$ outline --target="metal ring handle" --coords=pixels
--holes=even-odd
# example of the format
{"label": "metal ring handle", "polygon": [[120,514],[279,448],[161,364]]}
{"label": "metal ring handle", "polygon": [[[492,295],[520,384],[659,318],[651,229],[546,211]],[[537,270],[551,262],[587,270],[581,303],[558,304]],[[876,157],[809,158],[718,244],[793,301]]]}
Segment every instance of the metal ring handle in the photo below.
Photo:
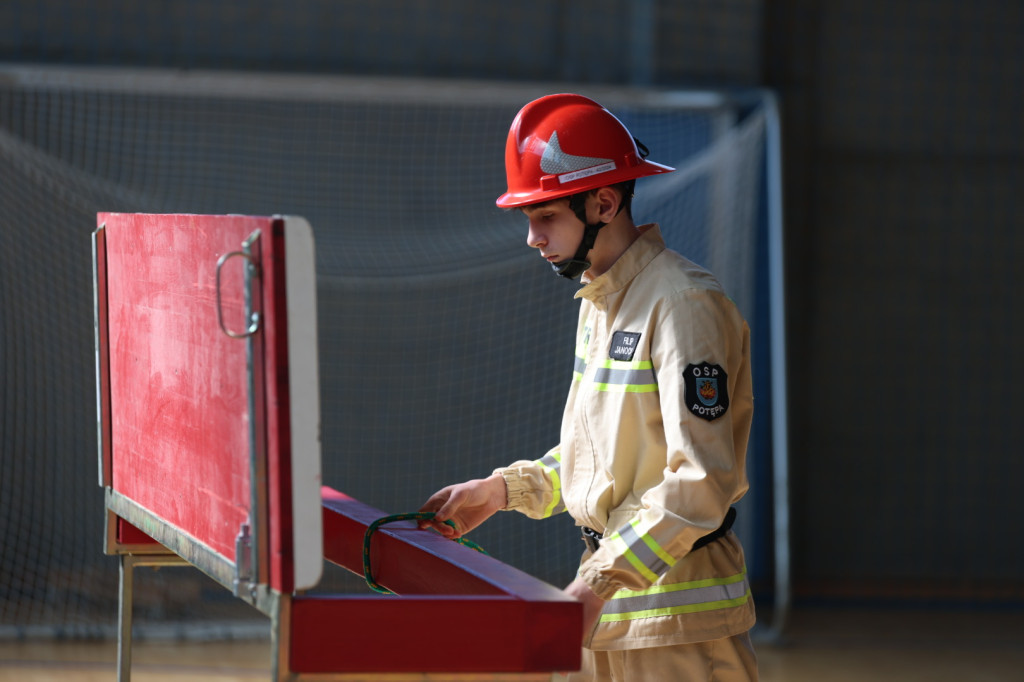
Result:
{"label": "metal ring handle", "polygon": [[216,271],[216,303],[218,323],[223,332],[231,338],[245,338],[254,334],[259,328],[259,313],[255,311],[250,314],[250,326],[243,332],[236,332],[229,329],[224,323],[221,298],[221,271],[224,264],[233,257],[241,257],[247,261],[246,267],[251,270],[258,267],[250,254],[242,251],[234,251],[222,255],[218,260]]}

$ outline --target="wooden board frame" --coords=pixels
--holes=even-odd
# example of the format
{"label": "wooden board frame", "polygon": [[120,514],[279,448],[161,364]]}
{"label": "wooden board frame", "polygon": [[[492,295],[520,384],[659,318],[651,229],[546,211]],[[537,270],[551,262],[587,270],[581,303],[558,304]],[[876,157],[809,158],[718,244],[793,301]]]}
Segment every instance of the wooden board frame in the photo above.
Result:
{"label": "wooden board frame", "polygon": [[[325,559],[361,574],[362,541],[368,525],[387,514],[320,484],[319,391],[316,363],[316,308],[312,232],[304,219],[276,217],[121,214],[98,214],[93,243],[99,458],[100,483],[105,492],[106,552],[121,556],[122,624],[119,636],[120,680],[130,676],[131,570],[135,565],[193,565],[271,617],[274,680],[345,680],[364,673],[388,673],[396,679],[425,679],[424,675],[488,673],[490,679],[545,679],[549,672],[578,668],[582,606],[558,589],[487,556],[406,523],[379,529],[370,552],[378,582],[402,596],[306,595],[301,592],[316,585]],[[228,449],[201,452],[215,457],[251,459],[249,498],[234,487],[235,501],[256,517],[256,570],[246,589],[239,589],[244,546],[226,547],[225,537],[210,536],[202,523],[191,528],[189,520],[207,512],[200,507],[181,510],[150,490],[155,480],[145,468],[168,463],[130,457],[132,427],[118,410],[131,396],[124,389],[123,374],[139,385],[160,372],[185,371],[192,363],[175,364],[159,353],[146,358],[141,375],[132,364],[165,340],[124,339],[151,322],[146,315],[177,315],[185,308],[184,328],[191,329],[192,317],[202,317],[202,331],[177,342],[220,347],[216,360],[246,366],[246,382],[232,374],[232,386],[244,385],[247,408],[219,413],[220,421],[202,426],[222,431],[226,416]],[[231,258],[243,259],[255,285],[244,294],[227,294],[220,280],[220,267]],[[183,263],[147,264],[148,254],[173,241],[191,254]],[[230,309],[242,327],[220,324],[223,338],[211,330],[213,311],[220,317]],[[182,396],[184,421],[199,419],[194,396]],[[141,390],[143,402],[166,398],[166,393]],[[160,244],[151,243],[153,230],[173,233]],[[180,487],[204,485],[186,471]],[[212,247],[197,237],[204,229],[214,235]],[[157,300],[169,291],[177,297],[173,306]],[[135,290],[124,290],[120,277],[134,278]],[[151,419],[150,412],[128,412],[128,418]],[[246,447],[238,432],[239,428],[250,432]],[[246,339],[247,352],[229,344]],[[180,495],[186,505],[195,504],[196,496]],[[175,438],[174,423],[167,430],[159,435]],[[116,230],[134,231],[126,242]],[[165,443],[142,441],[159,449]]]}
{"label": "wooden board frame", "polygon": [[[165,543],[186,538],[197,566],[223,583],[232,588],[247,566],[256,566],[249,592],[262,585],[286,592],[317,584],[323,564],[309,558],[321,555],[320,511],[317,496],[308,494],[319,487],[319,393],[317,360],[315,274],[312,232],[306,220],[294,217],[109,214],[98,214],[93,243],[100,482],[112,503],[125,508],[118,522],[108,522],[107,551],[113,554],[146,550],[145,535],[131,531],[132,526]],[[161,408],[169,403],[190,429],[180,440],[215,437],[203,432],[208,404],[193,404],[166,387],[146,388],[145,381],[205,371],[233,381],[234,422],[248,422],[252,434],[228,428],[229,449],[250,453],[257,467],[251,472],[222,467],[219,476],[233,485],[209,492],[204,500],[234,516],[220,523],[219,538],[201,526],[209,510],[190,512],[200,527],[190,527],[188,519],[175,516],[179,502],[131,490],[134,476],[152,476],[136,462],[118,482],[131,425],[118,427],[118,416],[130,388]],[[180,356],[168,360],[167,345],[149,338],[130,338],[119,328],[112,340],[110,326],[126,320],[177,335],[179,347],[213,346],[220,366],[206,369],[189,354],[173,349]],[[241,282],[221,281],[221,269],[253,267],[257,281],[251,307],[261,326],[254,334],[245,334]],[[241,568],[235,534],[251,519],[253,559]],[[235,499],[246,484],[251,486],[251,499]],[[125,372],[131,380],[119,390],[118,382]],[[172,322],[189,328],[166,331]],[[114,464],[114,440],[121,458]],[[185,386],[194,390],[202,377]],[[248,393],[253,401],[237,404]],[[165,441],[179,436],[165,431]],[[293,451],[307,453],[293,461]],[[304,390],[291,391],[292,382]],[[229,338],[231,328],[239,338]]]}

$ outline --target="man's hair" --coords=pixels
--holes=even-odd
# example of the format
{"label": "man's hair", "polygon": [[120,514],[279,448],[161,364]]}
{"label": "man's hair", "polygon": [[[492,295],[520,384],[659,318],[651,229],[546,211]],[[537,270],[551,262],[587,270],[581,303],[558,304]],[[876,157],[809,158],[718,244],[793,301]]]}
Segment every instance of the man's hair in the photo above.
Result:
{"label": "man's hair", "polygon": [[[621,198],[619,212],[625,211],[628,217],[632,220],[632,214],[631,210],[635,187],[636,179],[631,179],[608,186],[619,191]],[[538,208],[564,200],[569,200],[570,206],[574,206],[576,203],[597,192],[601,188],[594,188],[589,190],[585,190],[577,194],[535,203],[528,206],[531,208]]]}
{"label": "man's hair", "polygon": [[636,179],[634,178],[612,186],[619,191],[622,197],[620,207],[620,211],[624,210],[629,218],[632,219],[632,201],[635,190]]}
{"label": "man's hair", "polygon": [[[619,208],[617,214],[625,211],[628,218],[632,221],[632,214],[631,209],[635,186],[636,179],[631,179],[625,181],[607,186],[619,192],[621,198]],[[586,198],[595,193],[602,188],[595,188],[593,189],[584,191],[569,197],[570,208],[575,212],[582,222],[586,223],[583,206]]]}

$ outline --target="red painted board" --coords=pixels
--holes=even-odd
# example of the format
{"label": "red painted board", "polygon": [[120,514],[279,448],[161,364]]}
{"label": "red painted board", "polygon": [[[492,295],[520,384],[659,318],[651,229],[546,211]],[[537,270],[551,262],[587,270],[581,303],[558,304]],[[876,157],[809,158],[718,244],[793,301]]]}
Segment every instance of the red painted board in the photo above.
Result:
{"label": "red painted board", "polygon": [[[262,234],[254,249],[257,259],[275,247],[271,235],[280,222],[273,218],[238,216],[100,214],[97,221],[105,226],[110,421],[111,487],[229,560],[235,561],[235,539],[249,512],[249,422],[245,340],[228,337],[218,325],[216,267],[221,254],[240,250],[242,242],[258,229]],[[222,271],[220,302],[225,323],[233,330],[245,329],[241,258],[230,260]],[[257,307],[263,311],[264,324],[257,336],[257,358],[263,359],[263,346],[275,342],[277,331],[272,295],[265,301],[257,290]],[[258,381],[257,418],[262,447],[266,448],[265,424],[261,423],[266,397],[266,382]],[[278,375],[257,360],[257,374]]]}
{"label": "red painted board", "polygon": [[302,597],[293,599],[290,623],[290,671],[297,673],[339,673],[344,672],[409,673],[529,672],[578,670],[580,661],[581,612],[567,603],[526,601],[512,597]]}

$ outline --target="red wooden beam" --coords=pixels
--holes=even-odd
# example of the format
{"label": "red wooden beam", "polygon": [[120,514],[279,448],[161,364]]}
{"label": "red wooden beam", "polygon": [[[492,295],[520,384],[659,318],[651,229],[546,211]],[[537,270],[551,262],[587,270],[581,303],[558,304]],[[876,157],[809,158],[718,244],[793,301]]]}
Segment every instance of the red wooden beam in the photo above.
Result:
{"label": "red wooden beam", "polygon": [[295,597],[292,602],[290,634],[290,671],[299,674],[353,672],[384,673],[518,673],[578,670],[580,661],[580,647],[577,634],[581,631],[581,614],[574,603],[532,602],[510,597],[409,596],[327,597]]}
{"label": "red wooden beam", "polygon": [[[356,596],[294,597],[291,608],[289,647],[290,669],[297,673],[352,672],[524,672],[578,670],[583,607],[559,589],[488,556],[427,531],[418,530],[412,521],[381,526],[372,539],[371,562],[375,580],[402,596]],[[362,548],[366,527],[387,514],[327,487],[323,488],[324,558],[362,575]]]}
{"label": "red wooden beam", "polygon": [[[508,595],[526,598],[561,599],[561,591],[491,557],[447,539],[432,531],[419,530],[412,520],[379,526],[371,542],[371,564],[375,581],[401,595],[426,594],[463,595]],[[324,558],[362,576],[362,555],[364,536],[369,525],[388,514],[325,486],[322,491],[324,546]]]}

